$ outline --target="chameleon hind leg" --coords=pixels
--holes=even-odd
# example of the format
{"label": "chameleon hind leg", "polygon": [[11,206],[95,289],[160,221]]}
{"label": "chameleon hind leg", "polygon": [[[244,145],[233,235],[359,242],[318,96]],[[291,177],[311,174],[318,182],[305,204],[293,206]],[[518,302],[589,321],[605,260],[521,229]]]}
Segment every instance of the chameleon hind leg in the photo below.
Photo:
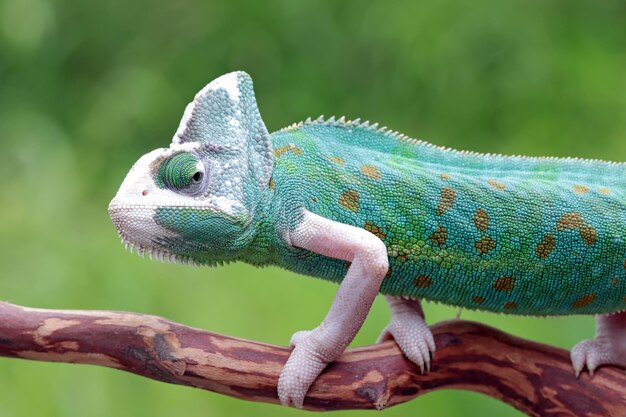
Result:
{"label": "chameleon hind leg", "polygon": [[626,368],[626,311],[614,314],[600,315],[596,317],[596,338],[584,340],[577,344],[571,351],[570,355],[573,367],[577,377],[581,373],[585,365],[592,376],[596,368],[605,365],[613,365]]}
{"label": "chameleon hind leg", "polygon": [[435,344],[433,336],[425,321],[422,307],[419,299],[404,299],[387,295],[385,297],[390,307],[392,316],[391,320],[380,336],[378,342],[393,338],[407,358],[419,366],[422,373],[430,370],[430,365],[431,355],[434,359],[435,349]]}
{"label": "chameleon hind leg", "polygon": [[313,330],[296,332],[292,337],[291,344],[294,348],[280,375],[278,383],[278,396],[283,405],[292,405],[301,409],[308,389],[325,367],[342,353],[353,339],[369,311],[388,269],[387,249],[380,239],[366,230],[327,219],[305,210],[302,222],[294,230],[285,236],[292,246],[305,249],[326,256],[352,262],[340,285],[329,311],[320,325]]}

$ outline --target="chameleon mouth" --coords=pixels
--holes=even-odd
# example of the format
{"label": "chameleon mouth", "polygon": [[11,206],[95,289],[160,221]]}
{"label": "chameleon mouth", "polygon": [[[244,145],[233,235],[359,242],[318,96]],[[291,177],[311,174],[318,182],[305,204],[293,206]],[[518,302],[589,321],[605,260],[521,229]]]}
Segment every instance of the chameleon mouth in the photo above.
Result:
{"label": "chameleon mouth", "polygon": [[108,209],[109,215],[117,231],[120,238],[126,249],[136,253],[144,259],[147,255],[150,260],[159,260],[163,262],[177,263],[187,265],[198,265],[198,263],[188,256],[175,254],[159,243],[159,239],[163,237],[174,237],[173,232],[161,226],[154,221],[155,207],[139,204],[122,204],[118,200],[114,199],[110,204]]}
{"label": "chameleon mouth", "polygon": [[163,263],[167,262],[170,263],[174,263],[183,265],[200,266],[200,264],[190,257],[175,254],[166,249],[154,246],[143,246],[135,243],[128,239],[123,233],[118,231],[118,234],[121,239],[122,243],[131,253],[135,252],[139,256],[145,259],[147,257],[151,260],[161,261]]}

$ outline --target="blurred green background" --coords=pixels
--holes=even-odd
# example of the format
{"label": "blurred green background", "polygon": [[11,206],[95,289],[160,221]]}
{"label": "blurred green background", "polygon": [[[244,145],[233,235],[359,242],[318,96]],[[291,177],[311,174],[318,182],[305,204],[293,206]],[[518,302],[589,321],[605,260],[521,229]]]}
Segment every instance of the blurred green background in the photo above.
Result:
{"label": "blurred green background", "polygon": [[[569,156],[626,160],[626,5],[621,1],[434,1],[430,2],[316,1],[155,1],[0,0],[0,298],[22,305],[66,309],[113,309],[150,313],[211,331],[285,345],[294,331],[316,326],[326,313],[336,287],[276,269],[258,270],[242,264],[213,269],[166,265],[142,259],[123,250],[105,209],[130,166],[143,152],[168,145],[188,100],[206,83],[225,72],[241,69],[252,74],[262,115],[270,131],[311,116],[336,114],[376,121],[414,137],[457,148],[512,154]],[[211,393],[156,382],[105,368],[1,359],[0,364],[0,416],[167,416],[298,415],[301,411],[231,399]],[[521,336],[567,348],[593,333],[593,319],[586,317],[550,318],[519,318],[463,311],[462,318],[480,320]],[[519,412],[492,399],[465,391],[437,392],[384,412],[388,416],[520,416]],[[390,317],[385,304],[378,299],[354,345],[371,344]],[[459,309],[426,303],[425,310],[430,323],[454,317]],[[346,416],[365,412],[339,412]]]}

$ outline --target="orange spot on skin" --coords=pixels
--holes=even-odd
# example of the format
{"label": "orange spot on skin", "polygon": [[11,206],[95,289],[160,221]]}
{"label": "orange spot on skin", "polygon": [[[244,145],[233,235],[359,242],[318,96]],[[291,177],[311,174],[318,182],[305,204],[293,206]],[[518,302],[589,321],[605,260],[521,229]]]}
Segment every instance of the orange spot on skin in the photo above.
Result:
{"label": "orange spot on skin", "polygon": [[274,190],[275,186],[275,183],[273,179],[274,178],[270,178],[269,183],[268,185],[270,190]]}
{"label": "orange spot on skin", "polygon": [[488,228],[490,220],[489,214],[483,209],[482,208],[478,208],[475,212],[474,217],[474,223],[476,227],[479,231],[486,231]]}
{"label": "orange spot on skin", "polygon": [[504,309],[508,310],[515,309],[517,306],[518,305],[514,302],[508,302],[504,304]]}
{"label": "orange spot on skin", "polygon": [[289,144],[282,147],[274,149],[274,156],[279,157],[283,154],[287,152],[292,152],[296,155],[298,155],[298,156],[302,154],[302,150],[298,147],[297,146],[292,144]]}
{"label": "orange spot on skin", "polygon": [[567,213],[560,217],[557,221],[557,230],[577,229],[581,227],[584,223],[581,214],[577,212],[570,212],[572,213]]}
{"label": "orange spot on skin", "polygon": [[476,241],[474,245],[476,249],[480,254],[484,254],[489,252],[495,248],[496,244],[495,240],[488,236],[485,236]]}
{"label": "orange spot on skin", "polygon": [[485,298],[481,296],[474,296],[472,299],[473,302],[477,304],[481,304],[485,302]]}
{"label": "orange spot on skin", "polygon": [[599,188],[598,191],[601,194],[606,195],[610,195],[611,192],[610,189],[603,187],[601,188]]}
{"label": "orange spot on skin", "polygon": [[433,282],[431,278],[427,276],[423,275],[415,278],[414,283],[415,286],[419,288],[426,288],[432,286]]}
{"label": "orange spot on skin", "polygon": [[448,233],[447,229],[442,226],[438,226],[438,228],[433,232],[429,238],[431,241],[440,246],[443,246],[446,242],[448,237]]}
{"label": "orange spot on skin", "polygon": [[443,187],[440,193],[440,197],[437,209],[437,215],[442,215],[446,213],[450,209],[454,203],[456,196],[455,190],[450,187]]}
{"label": "orange spot on skin", "polygon": [[501,277],[496,279],[493,284],[493,288],[497,291],[504,292],[508,292],[513,290],[515,286],[515,280],[514,278],[509,276],[504,276],[506,277]]}
{"label": "orange spot on skin", "polygon": [[377,180],[381,178],[381,174],[380,172],[375,166],[371,165],[361,165],[360,167],[360,171],[367,177],[373,179],[377,179]]}
{"label": "orange spot on skin", "polygon": [[339,157],[328,157],[328,160],[332,162],[340,165],[344,165],[345,164],[345,160]]}
{"label": "orange spot on skin", "polygon": [[445,173],[441,173],[440,176],[441,179],[445,181],[450,180],[451,178],[451,176],[449,174]]}
{"label": "orange spot on skin", "polygon": [[350,190],[343,192],[339,198],[339,204],[346,209],[355,212],[357,212],[359,208],[359,193],[354,190]]}
{"label": "orange spot on skin", "polygon": [[580,228],[579,233],[582,240],[588,245],[592,245],[596,243],[598,238],[597,231],[592,227],[588,225],[584,225],[584,226]]}
{"label": "orange spot on skin", "polygon": [[592,293],[583,296],[572,303],[572,308],[581,308],[587,306],[593,302],[597,297],[597,293]]}
{"label": "orange spot on skin", "polygon": [[363,228],[376,236],[381,240],[385,240],[387,236],[382,229],[374,223],[370,221],[366,221]]}
{"label": "orange spot on skin", "polygon": [[585,223],[580,213],[576,212],[569,213],[566,213],[557,220],[557,230],[565,230],[578,229],[581,239],[588,245],[592,245],[596,243],[598,238],[598,234],[595,228]]}
{"label": "orange spot on skin", "polygon": [[577,194],[585,194],[589,192],[589,188],[587,186],[581,185],[574,185],[572,188],[573,192]]}
{"label": "orange spot on skin", "polygon": [[492,187],[492,188],[498,191],[502,191],[506,189],[507,188],[506,184],[505,184],[493,179],[491,179],[486,182]]}
{"label": "orange spot on skin", "polygon": [[556,245],[556,241],[555,237],[551,234],[546,234],[542,240],[535,249],[535,253],[539,258],[544,259],[548,258],[553,250],[555,249]]}

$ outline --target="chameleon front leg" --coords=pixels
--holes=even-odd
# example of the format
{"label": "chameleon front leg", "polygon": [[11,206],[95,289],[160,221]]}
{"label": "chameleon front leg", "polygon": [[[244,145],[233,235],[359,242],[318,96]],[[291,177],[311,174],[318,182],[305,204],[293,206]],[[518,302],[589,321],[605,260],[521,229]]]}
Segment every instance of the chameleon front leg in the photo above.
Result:
{"label": "chameleon front leg", "polygon": [[577,377],[581,373],[585,365],[592,376],[597,367],[605,365],[614,365],[622,368],[626,368],[626,312],[596,316],[596,335],[594,339],[590,339],[584,340],[576,345],[571,351],[570,355],[573,367]]}
{"label": "chameleon front leg", "polygon": [[363,229],[329,220],[306,210],[301,224],[287,236],[292,246],[303,248],[322,255],[352,262],[340,286],[328,313],[320,325],[313,330],[297,332],[292,337],[291,344],[295,347],[279,377],[278,388],[278,396],[283,405],[293,405],[301,409],[307,390],[325,367],[342,353],[353,339],[363,323],[377,294],[382,281],[388,270],[387,250],[383,242],[374,235]]}
{"label": "chameleon front leg", "polygon": [[431,354],[434,359],[435,349],[435,342],[432,334],[424,319],[424,314],[419,299],[404,299],[387,295],[385,297],[389,304],[391,311],[392,317],[390,322],[379,337],[378,342],[393,338],[396,342],[406,357],[420,367],[422,373],[430,370],[430,364]]}

